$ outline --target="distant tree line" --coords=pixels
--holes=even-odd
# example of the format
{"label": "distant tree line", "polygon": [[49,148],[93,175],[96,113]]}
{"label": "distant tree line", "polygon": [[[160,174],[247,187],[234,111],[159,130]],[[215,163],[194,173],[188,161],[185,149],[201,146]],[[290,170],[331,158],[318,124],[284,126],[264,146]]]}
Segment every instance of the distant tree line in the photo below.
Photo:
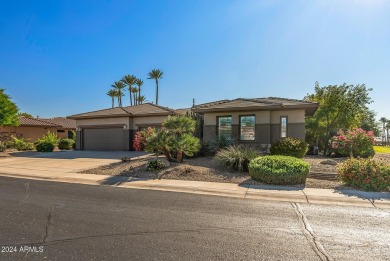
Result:
{"label": "distant tree line", "polygon": [[[110,89],[107,93],[108,96],[111,97],[112,104],[112,108],[116,107],[115,106],[115,100],[117,100],[118,107],[122,107],[123,103],[121,98],[125,96],[125,90],[129,91],[130,102],[130,106],[141,104],[146,101],[146,96],[142,95],[141,88],[144,82],[140,79],[133,75],[124,75],[121,80],[115,82],[111,85],[112,89]],[[163,74],[164,74],[161,70],[157,69],[152,69],[148,74],[148,79],[154,79],[156,86],[156,95],[155,104],[159,105],[158,104],[159,85],[159,80],[163,78]]]}

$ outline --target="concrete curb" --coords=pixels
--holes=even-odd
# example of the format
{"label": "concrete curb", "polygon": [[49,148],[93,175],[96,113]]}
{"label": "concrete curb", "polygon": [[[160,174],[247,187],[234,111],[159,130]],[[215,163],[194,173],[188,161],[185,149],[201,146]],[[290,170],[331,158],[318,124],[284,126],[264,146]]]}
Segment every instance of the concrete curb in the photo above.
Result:
{"label": "concrete curb", "polygon": [[83,184],[88,185],[98,185],[111,186],[136,189],[143,189],[187,193],[231,197],[258,200],[264,200],[284,202],[297,202],[301,203],[364,207],[386,209],[390,209],[390,193],[380,193],[356,191],[337,191],[329,189],[303,188],[291,187],[250,185],[240,186],[236,184],[228,183],[220,183],[196,181],[168,180],[146,180],[115,176],[106,176],[91,174],[70,173],[52,172],[51,174],[47,173],[44,175],[12,173],[0,173],[0,176],[59,182]]}

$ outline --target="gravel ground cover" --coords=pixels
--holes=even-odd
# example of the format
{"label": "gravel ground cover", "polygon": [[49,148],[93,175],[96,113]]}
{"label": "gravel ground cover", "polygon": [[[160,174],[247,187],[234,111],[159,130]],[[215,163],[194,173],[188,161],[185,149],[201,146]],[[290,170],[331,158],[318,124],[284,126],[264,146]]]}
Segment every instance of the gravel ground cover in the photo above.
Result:
{"label": "gravel ground cover", "polygon": [[[151,155],[140,157],[127,162],[121,162],[82,171],[81,173],[104,175],[115,175],[149,179],[166,179],[187,180],[198,181],[221,182],[241,184],[262,184],[253,180],[247,173],[232,171],[220,166],[209,157],[203,157],[187,159],[181,164],[176,163],[172,163],[167,167],[159,171],[146,171],[147,160],[155,158]],[[331,158],[319,155],[317,156],[308,156],[303,159],[311,164],[311,172],[305,184],[306,187],[339,189],[346,188],[337,178],[337,166],[345,160],[345,158]],[[374,157],[390,164],[390,154],[378,154]],[[326,164],[322,164],[322,162],[327,161],[335,165]],[[164,157],[159,158],[165,161]]]}

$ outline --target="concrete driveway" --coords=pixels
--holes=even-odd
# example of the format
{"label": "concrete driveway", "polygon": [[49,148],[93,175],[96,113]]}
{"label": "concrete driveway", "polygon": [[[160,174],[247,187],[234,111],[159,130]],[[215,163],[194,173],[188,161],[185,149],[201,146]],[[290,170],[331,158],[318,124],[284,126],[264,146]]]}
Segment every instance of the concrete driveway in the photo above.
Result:
{"label": "concrete driveway", "polygon": [[102,165],[106,165],[112,163],[119,162],[122,157],[134,158],[145,155],[147,154],[143,152],[127,151],[58,151],[49,153],[29,152],[18,152],[12,153],[10,157],[0,159],[0,173],[34,174],[45,174],[54,173],[58,174],[63,173],[74,173],[86,169],[94,168]]}

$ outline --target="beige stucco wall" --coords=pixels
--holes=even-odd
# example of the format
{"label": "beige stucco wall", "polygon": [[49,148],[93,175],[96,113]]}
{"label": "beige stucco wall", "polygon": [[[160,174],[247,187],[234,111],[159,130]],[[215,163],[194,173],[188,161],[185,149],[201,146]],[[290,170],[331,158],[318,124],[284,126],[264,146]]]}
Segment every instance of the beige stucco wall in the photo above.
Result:
{"label": "beige stucco wall", "polygon": [[65,132],[61,133],[62,132],[57,132],[57,129],[55,128],[32,127],[25,127],[19,126],[17,127],[2,127],[1,130],[1,135],[10,137],[12,135],[26,139],[32,142],[36,141],[38,139],[42,138],[49,131],[53,133],[56,133],[59,138],[67,138],[68,136],[68,130],[64,128]]}
{"label": "beige stucco wall", "polygon": [[168,116],[151,116],[149,117],[141,117],[133,118],[133,130],[138,130],[138,127],[141,126],[152,125],[150,126],[157,125],[161,125],[162,123]]}
{"label": "beige stucco wall", "polygon": [[131,126],[131,118],[127,117],[118,117],[114,118],[107,118],[87,119],[80,119],[76,120],[76,125],[77,127],[82,126],[89,126],[104,125],[108,125],[115,124],[122,125]]}
{"label": "beige stucco wall", "polygon": [[228,112],[204,113],[204,125],[217,125],[217,120],[216,120],[218,116],[227,116],[232,115],[232,124],[234,125],[239,124],[239,115],[255,115],[256,119],[256,124],[269,124],[267,123],[276,124],[280,124],[280,116],[288,116],[288,123],[305,123],[305,110],[284,110],[282,111],[250,111]]}

